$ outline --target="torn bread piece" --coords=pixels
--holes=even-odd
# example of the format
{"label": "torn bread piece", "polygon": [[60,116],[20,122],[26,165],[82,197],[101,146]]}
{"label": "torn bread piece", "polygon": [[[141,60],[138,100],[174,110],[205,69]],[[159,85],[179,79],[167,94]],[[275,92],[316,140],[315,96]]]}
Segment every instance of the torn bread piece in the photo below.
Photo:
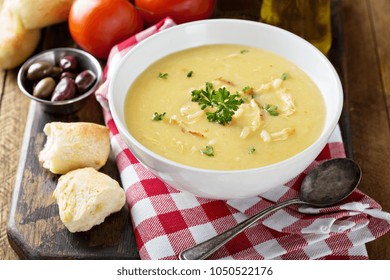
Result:
{"label": "torn bread piece", "polygon": [[125,203],[125,193],[118,183],[110,177],[92,168],[87,167],[75,170],[63,175],[59,178],[57,186],[53,194],[58,204],[60,217],[61,220],[70,232],[75,232],[88,231],[94,226],[100,224],[111,214],[120,211]]}
{"label": "torn bread piece", "polygon": [[107,161],[109,155],[110,149],[109,129],[105,126],[93,123],[81,122],[66,123],[64,122],[53,122],[45,125],[43,132],[47,135],[47,141],[43,149],[39,155],[39,160],[45,168],[56,174],[65,174],[72,170],[85,167],[91,167],[97,170],[101,168]]}

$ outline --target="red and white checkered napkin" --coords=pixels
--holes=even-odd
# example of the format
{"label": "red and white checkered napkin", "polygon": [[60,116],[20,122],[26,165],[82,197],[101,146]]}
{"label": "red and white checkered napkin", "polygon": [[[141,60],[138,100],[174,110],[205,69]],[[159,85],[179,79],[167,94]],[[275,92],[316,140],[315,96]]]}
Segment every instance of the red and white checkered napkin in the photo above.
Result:
{"label": "red and white checkered napkin", "polygon": [[[180,252],[232,227],[249,216],[279,201],[283,201],[297,196],[300,184],[306,173],[321,162],[331,158],[345,156],[341,135],[338,126],[329,142],[317,159],[308,167],[306,171],[285,185],[259,196],[246,199],[224,201],[199,198],[187,193],[175,190],[158,179],[142,166],[122,142],[108,108],[106,96],[112,70],[124,54],[138,42],[162,30],[174,25],[173,21],[168,18],[118,45],[112,49],[105,72],[106,80],[95,95],[102,105],[106,123],[111,132],[111,142],[116,158],[131,215],[141,259],[177,259]],[[390,214],[382,211],[380,205],[360,191],[356,191],[341,205],[322,209],[310,208],[306,206],[285,208],[270,215],[235,238],[213,255],[212,259],[368,259],[364,244],[381,236],[390,230]],[[314,213],[319,215],[307,215],[303,213]]]}

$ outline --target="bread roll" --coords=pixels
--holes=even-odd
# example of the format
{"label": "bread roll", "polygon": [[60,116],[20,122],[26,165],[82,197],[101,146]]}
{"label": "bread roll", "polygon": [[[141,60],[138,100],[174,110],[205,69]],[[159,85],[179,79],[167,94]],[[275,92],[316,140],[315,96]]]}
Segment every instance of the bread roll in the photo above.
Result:
{"label": "bread roll", "polygon": [[85,167],[91,167],[97,170],[101,168],[107,161],[109,155],[110,149],[109,128],[95,123],[79,122],[68,123],[62,122],[53,122],[45,125],[43,132],[47,135],[47,140],[43,149],[39,154],[39,160],[45,168],[56,174],[64,174],[72,170]]}
{"label": "bread roll", "polygon": [[41,31],[38,29],[26,30],[24,27],[18,14],[7,8],[6,3],[2,6],[0,1],[0,22],[0,69],[12,69],[19,65],[23,62],[33,53],[39,42]]}
{"label": "bread roll", "polygon": [[53,194],[58,204],[60,217],[61,220],[70,232],[88,231],[94,226],[100,224],[112,213],[119,211],[125,205],[125,191],[119,186],[118,182],[106,175],[91,168],[84,168],[72,171],[60,177],[56,188]]}
{"label": "bread roll", "polygon": [[10,2],[9,8],[14,12],[18,14],[20,18],[25,29],[34,29],[41,28],[64,21],[68,18],[69,12],[71,7],[74,0],[9,0],[5,0]]}
{"label": "bread roll", "polygon": [[67,20],[71,6],[74,0],[0,0],[0,69],[12,69],[18,66],[33,54],[39,42],[41,33],[41,28]]}

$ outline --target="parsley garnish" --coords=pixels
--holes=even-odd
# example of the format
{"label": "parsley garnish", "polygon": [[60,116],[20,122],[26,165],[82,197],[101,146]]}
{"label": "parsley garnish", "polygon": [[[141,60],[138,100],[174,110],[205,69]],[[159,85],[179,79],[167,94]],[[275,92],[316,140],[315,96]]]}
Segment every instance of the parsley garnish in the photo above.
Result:
{"label": "parsley garnish", "polygon": [[249,52],[249,50],[245,49],[244,49],[239,52],[242,54]]}
{"label": "parsley garnish", "polygon": [[191,72],[190,70],[187,74],[187,77],[192,77],[193,73],[192,69]]}
{"label": "parsley garnish", "polygon": [[152,120],[155,121],[161,121],[165,115],[167,113],[165,112],[161,114],[158,114],[156,111],[153,115],[153,116]]}
{"label": "parsley garnish", "polygon": [[202,154],[206,155],[210,157],[213,157],[214,155],[214,150],[212,146],[206,146],[206,148],[201,150]]}
{"label": "parsley garnish", "polygon": [[251,154],[255,153],[256,149],[253,147],[249,149],[248,152],[250,154]]}
{"label": "parsley garnish", "polygon": [[289,74],[287,73],[283,73],[281,76],[281,78],[282,80],[286,80],[289,76]]}
{"label": "parsley garnish", "polygon": [[278,116],[279,114],[278,110],[277,112],[278,106],[274,105],[264,104],[263,109],[267,111],[271,116]]}
{"label": "parsley garnish", "polygon": [[252,94],[253,92],[253,88],[249,86],[247,86],[242,89],[243,93],[248,94]]}
{"label": "parsley garnish", "polygon": [[168,73],[163,73],[159,72],[158,77],[162,79],[167,79],[168,75]]}
{"label": "parsley garnish", "polygon": [[213,112],[206,112],[207,119],[211,122],[215,122],[224,125],[230,123],[235,112],[238,108],[245,100],[241,99],[239,94],[232,94],[225,88],[220,88],[214,91],[212,83],[206,82],[205,90],[192,90],[192,101],[196,102],[200,105],[202,110],[206,109],[208,107],[217,109]]}

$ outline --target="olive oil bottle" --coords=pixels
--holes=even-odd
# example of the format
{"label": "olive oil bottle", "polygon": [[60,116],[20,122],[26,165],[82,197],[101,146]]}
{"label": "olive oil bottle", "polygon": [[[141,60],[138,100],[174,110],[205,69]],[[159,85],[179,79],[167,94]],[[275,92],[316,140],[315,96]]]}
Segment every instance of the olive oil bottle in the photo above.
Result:
{"label": "olive oil bottle", "polygon": [[326,55],[330,49],[332,44],[331,23],[331,17],[330,0],[263,0],[260,12],[260,21],[266,23],[274,25],[290,31],[304,38],[315,46]]}

